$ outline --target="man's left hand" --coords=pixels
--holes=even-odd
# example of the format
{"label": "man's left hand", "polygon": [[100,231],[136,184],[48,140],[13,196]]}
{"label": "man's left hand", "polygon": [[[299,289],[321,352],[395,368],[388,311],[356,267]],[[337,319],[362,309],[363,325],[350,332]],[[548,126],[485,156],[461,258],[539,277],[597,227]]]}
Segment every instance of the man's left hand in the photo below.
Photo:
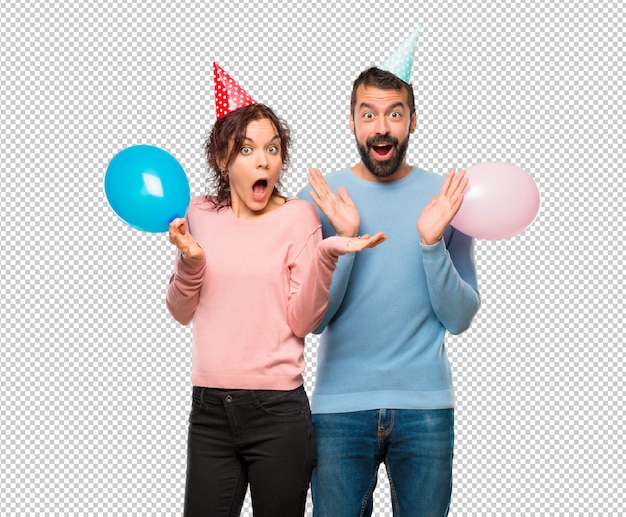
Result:
{"label": "man's left hand", "polygon": [[429,203],[423,210],[420,215],[416,225],[420,235],[420,239],[423,244],[432,245],[440,240],[445,229],[450,223],[460,208],[463,201],[465,188],[467,187],[468,181],[465,177],[466,170],[462,170],[457,174],[454,167],[449,172],[445,179],[440,192],[437,196],[433,197]]}

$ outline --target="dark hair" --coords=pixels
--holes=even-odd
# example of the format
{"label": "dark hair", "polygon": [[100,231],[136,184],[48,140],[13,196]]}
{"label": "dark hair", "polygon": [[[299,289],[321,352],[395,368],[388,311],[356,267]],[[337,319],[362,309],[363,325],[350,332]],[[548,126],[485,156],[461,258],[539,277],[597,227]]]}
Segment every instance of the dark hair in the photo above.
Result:
{"label": "dark hair", "polygon": [[[217,209],[232,205],[228,178],[226,172],[238,154],[245,138],[248,124],[254,120],[268,119],[274,127],[280,139],[280,149],[283,173],[287,170],[290,158],[289,149],[291,142],[291,135],[288,126],[267,105],[258,103],[239,108],[216,121],[203,146],[207,160],[209,189],[213,187],[216,195],[207,194],[207,198]],[[282,186],[280,177],[274,189],[273,195],[278,195]]]}
{"label": "dark hair", "polygon": [[411,116],[414,114],[415,110],[414,94],[412,85],[404,81],[390,72],[375,67],[371,67],[361,73],[353,83],[351,98],[351,113],[353,116],[356,104],[356,93],[359,86],[369,87],[373,87],[386,90],[405,90],[407,94],[408,105]]}

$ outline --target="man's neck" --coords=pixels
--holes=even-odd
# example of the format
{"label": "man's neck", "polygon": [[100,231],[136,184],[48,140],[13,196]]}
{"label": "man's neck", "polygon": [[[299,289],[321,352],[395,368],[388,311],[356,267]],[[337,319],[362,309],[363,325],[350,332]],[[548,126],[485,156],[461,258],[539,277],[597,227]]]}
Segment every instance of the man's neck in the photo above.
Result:
{"label": "man's neck", "polygon": [[406,161],[391,175],[386,177],[380,177],[372,173],[361,160],[351,168],[352,172],[358,177],[366,181],[381,182],[390,182],[399,180],[407,176],[411,171],[413,167],[409,165]]}

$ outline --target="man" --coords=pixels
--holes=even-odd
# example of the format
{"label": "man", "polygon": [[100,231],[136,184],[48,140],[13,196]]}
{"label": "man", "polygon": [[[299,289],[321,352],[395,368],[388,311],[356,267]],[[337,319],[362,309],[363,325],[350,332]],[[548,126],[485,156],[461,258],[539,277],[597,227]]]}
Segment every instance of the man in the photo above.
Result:
{"label": "man", "polygon": [[410,137],[417,127],[412,85],[388,71],[371,67],[354,81],[351,103],[350,124],[362,159],[355,165],[323,177],[318,169],[311,169],[310,185],[298,194],[305,199],[314,199],[322,220],[324,237],[336,234],[347,236],[384,231],[388,240],[374,252],[342,257],[333,276],[329,305],[323,321],[316,332],[322,332],[317,362],[317,374],[312,403],[318,458],[312,481],[314,517],[338,517],[371,516],[378,466],[384,462],[389,478],[394,516],[435,517],[447,515],[451,496],[454,434],[454,395],[450,368],[444,344],[444,333],[459,334],[468,328],[480,305],[473,254],[473,240],[449,225],[461,205],[467,180],[453,169],[445,178],[409,165],[405,158]]}

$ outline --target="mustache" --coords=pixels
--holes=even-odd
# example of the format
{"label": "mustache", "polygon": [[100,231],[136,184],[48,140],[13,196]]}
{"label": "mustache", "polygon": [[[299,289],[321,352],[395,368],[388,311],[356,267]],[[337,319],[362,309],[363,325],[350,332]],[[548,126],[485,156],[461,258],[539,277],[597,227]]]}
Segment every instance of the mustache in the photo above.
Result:
{"label": "mustache", "polygon": [[384,135],[376,135],[367,139],[366,144],[370,147],[377,144],[390,144],[397,147],[399,140],[391,135],[386,134]]}

